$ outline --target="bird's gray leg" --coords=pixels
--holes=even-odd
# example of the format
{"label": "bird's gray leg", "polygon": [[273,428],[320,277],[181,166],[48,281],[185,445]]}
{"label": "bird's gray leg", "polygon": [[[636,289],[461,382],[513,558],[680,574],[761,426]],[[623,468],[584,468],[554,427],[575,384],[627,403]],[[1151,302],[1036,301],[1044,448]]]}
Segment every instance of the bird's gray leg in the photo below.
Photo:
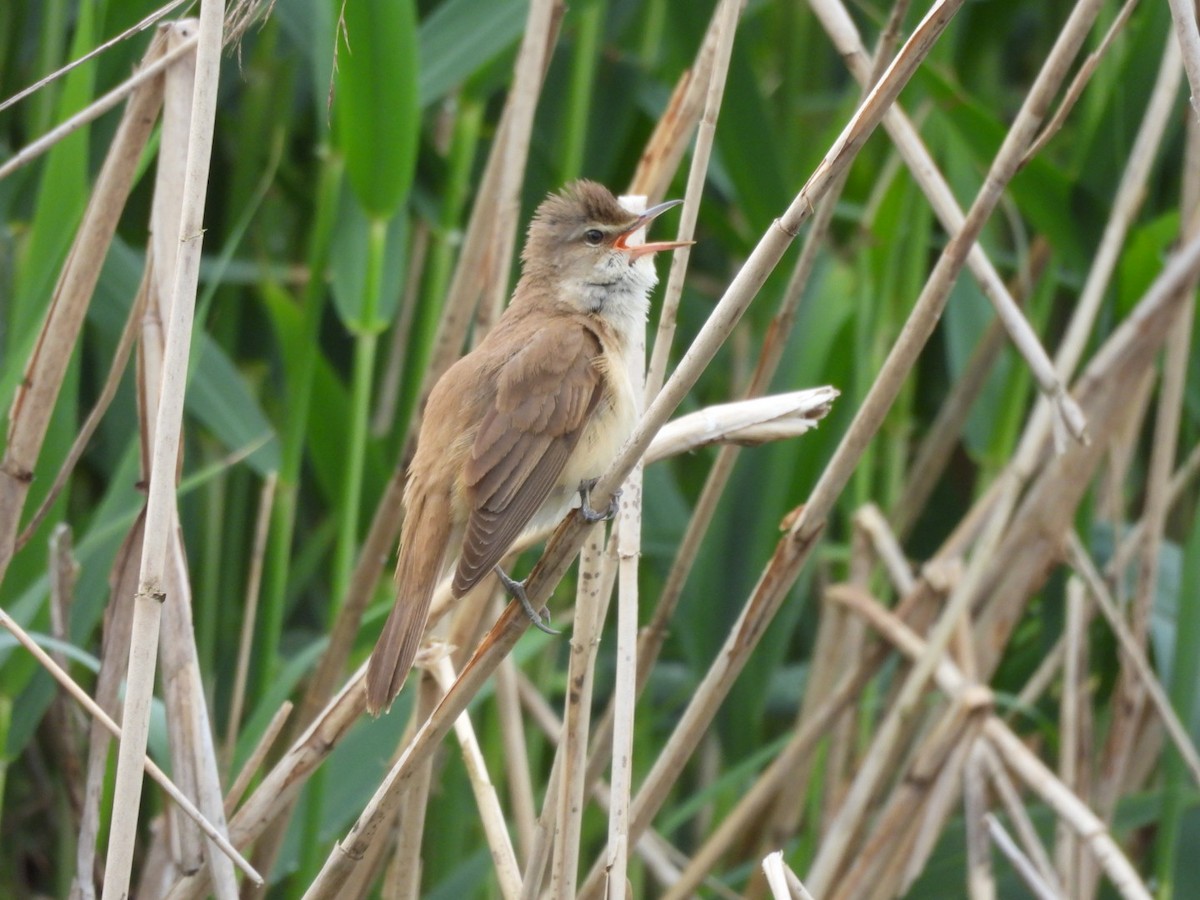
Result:
{"label": "bird's gray leg", "polygon": [[590,492],[598,479],[592,479],[580,483],[578,490],[581,502],[580,513],[584,520],[590,524],[613,519],[618,511],[621,490],[614,492],[605,510],[601,512],[596,511],[590,506],[589,499]]}
{"label": "bird's gray leg", "polygon": [[533,608],[525,590],[525,582],[512,579],[498,564],[495,569],[499,579],[509,594],[519,601],[528,617],[537,628],[547,634],[558,635],[562,633],[548,626],[548,616],[544,619],[540,613]]}

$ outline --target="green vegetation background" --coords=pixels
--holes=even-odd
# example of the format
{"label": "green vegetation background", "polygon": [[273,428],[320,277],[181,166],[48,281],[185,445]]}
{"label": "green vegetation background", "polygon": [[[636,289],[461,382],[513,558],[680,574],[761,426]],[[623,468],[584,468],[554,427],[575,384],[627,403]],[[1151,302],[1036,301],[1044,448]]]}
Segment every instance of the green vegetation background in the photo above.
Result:
{"label": "green vegetation background", "polygon": [[[334,113],[328,107],[335,7],[329,0],[279,0],[265,25],[253,29],[224,65],[206,221],[205,260],[187,410],[181,510],[192,574],[200,655],[219,728],[224,729],[258,490],[267,472],[279,471],[281,494],[267,561],[241,755],[313,663],[377,497],[400,454],[458,243],[500,112],[527,6],[518,0],[398,3],[352,34]],[[856,161],[778,376],[778,390],[833,383],[843,394],[821,429],[801,440],[744,452],[702,553],[638,722],[640,774],[713,657],[776,539],[779,519],[803,500],[878,368],[946,237],[881,131]],[[854,109],[859,92],[804,4],[751,0],[738,35],[675,346],[684,347],[759,236],[797,191]],[[577,0],[567,12],[539,106],[522,199],[521,226],[544,193],[580,175],[623,189],[680,72],[691,61],[714,4],[709,0]],[[1050,267],[1029,303],[1029,314],[1051,347],[1085,276],[1159,63],[1170,17],[1163,2],[1140,5],[1058,137],[1018,178],[983,240],[1008,277],[1039,237],[1050,245]],[[899,496],[909,457],[992,315],[974,281],[963,276],[921,365],[847,490],[822,547],[717,720],[722,773],[702,797],[719,811],[735,800],[791,717],[802,690],[818,614],[813,581],[844,575],[850,513],[867,500],[889,510]],[[903,97],[961,202],[971,198],[1070,5],[984,0],[965,6]],[[47,537],[53,521],[71,522],[80,572],[70,626],[78,678],[94,667],[112,557],[140,504],[133,378],[130,373],[50,521],[15,560],[0,590],[0,604],[32,629],[47,634]],[[0,183],[0,402],[8,405],[116,120],[111,113]],[[73,858],[60,780],[47,753],[44,715],[54,692],[44,672],[0,634],[0,883],[62,895]],[[144,252],[153,160],[148,161],[103,272],[39,465],[30,508],[39,501],[96,395],[135,292]],[[907,549],[915,559],[933,551],[1008,455],[1033,398],[1028,371],[1006,350]],[[0,97],[5,97],[151,12],[150,0],[20,0],[0,5]],[[377,782],[404,716],[360,725],[307,794],[277,878],[312,863],[293,849],[341,835]],[[451,751],[428,822],[425,884],[432,897],[487,895],[489,864],[470,794]],[[1175,120],[1101,319],[1106,334],[1156,274],[1177,231],[1182,119]],[[0,114],[1,160],[126,76],[148,42],[143,34]],[[706,451],[647,471],[643,590],[651,599],[662,582],[713,454]],[[1200,523],[1193,493],[1170,520],[1154,623],[1154,650],[1163,673],[1179,654],[1200,654],[1200,630],[1176,631],[1182,580],[1197,587]],[[689,409],[731,398],[745,381],[785,281],[793,250],[688,401]],[[996,688],[1019,687],[1062,628],[1062,582],[1053,578],[1014,641]],[[530,633],[518,650],[541,686],[562,678],[566,645]],[[959,892],[963,850],[949,838],[929,871],[931,897]],[[657,821],[686,850],[695,773]],[[419,224],[430,238],[420,288],[410,309],[399,302]],[[1200,419],[1200,368],[1192,366],[1180,446],[1194,446]],[[368,653],[391,598],[384,578],[360,635],[356,661]],[[1107,635],[1097,631],[1097,706],[1101,711],[1116,665]],[[859,2],[851,10],[867,36],[876,34],[888,11],[883,3]],[[1178,896],[1200,896],[1200,874],[1186,852],[1176,868]],[[396,403],[376,409],[390,356],[401,354]],[[1057,714],[1049,702],[1023,720],[1053,742]],[[1175,849],[1200,834],[1193,798]],[[498,753],[495,718],[482,713],[484,747]],[[1153,822],[1160,797],[1147,796],[1131,817]],[[607,697],[612,661],[602,650],[597,694]],[[812,845],[787,848],[799,873]],[[587,818],[584,840],[602,840],[603,825]],[[401,53],[384,38],[408,34],[412,45]],[[1092,529],[1096,548],[1111,546],[1111,532]],[[304,884],[296,878],[275,889],[284,897]],[[408,338],[395,348],[394,329],[404,321]],[[362,76],[368,61],[387,77]],[[1140,509],[1136,483],[1127,509]]]}

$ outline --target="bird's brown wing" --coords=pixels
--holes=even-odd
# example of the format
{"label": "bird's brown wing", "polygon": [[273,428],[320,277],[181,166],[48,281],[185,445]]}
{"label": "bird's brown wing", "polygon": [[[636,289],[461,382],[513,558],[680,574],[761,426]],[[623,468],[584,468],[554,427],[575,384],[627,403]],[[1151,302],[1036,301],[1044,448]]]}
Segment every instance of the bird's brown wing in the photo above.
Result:
{"label": "bird's brown wing", "polygon": [[464,472],[471,510],[453,586],[455,594],[461,596],[497,565],[552,491],[588,419],[601,398],[604,384],[595,362],[603,350],[594,334],[573,321],[551,321],[499,370],[495,402],[482,419]]}

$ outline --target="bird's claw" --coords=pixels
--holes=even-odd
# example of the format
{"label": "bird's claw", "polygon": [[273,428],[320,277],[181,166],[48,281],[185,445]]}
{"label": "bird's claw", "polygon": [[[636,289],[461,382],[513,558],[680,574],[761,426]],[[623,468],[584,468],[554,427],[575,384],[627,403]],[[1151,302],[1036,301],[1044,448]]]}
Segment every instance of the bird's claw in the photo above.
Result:
{"label": "bird's claw", "polygon": [[589,524],[594,524],[599,522],[612,520],[618,511],[621,492],[620,488],[614,492],[604,511],[597,511],[591,507],[589,502],[590,490],[596,485],[594,481],[581,483],[579,488],[579,492],[581,504],[579,509],[581,517]]}
{"label": "bird's claw", "polygon": [[548,613],[544,618],[532,605],[527,595],[524,582],[513,579],[497,565],[495,570],[499,579],[509,594],[519,601],[530,621],[541,631],[550,635],[560,635],[560,631],[554,629],[548,625],[549,617]]}

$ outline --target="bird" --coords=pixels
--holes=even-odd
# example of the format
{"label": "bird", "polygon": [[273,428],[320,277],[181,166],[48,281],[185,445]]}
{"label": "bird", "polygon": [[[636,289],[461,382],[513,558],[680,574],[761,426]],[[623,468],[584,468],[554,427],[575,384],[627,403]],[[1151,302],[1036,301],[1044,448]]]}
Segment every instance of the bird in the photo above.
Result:
{"label": "bird", "polygon": [[616,504],[597,514],[587,502],[587,491],[617,455],[636,423],[639,405],[628,375],[630,349],[641,345],[656,277],[653,253],[690,245],[691,240],[630,244],[630,239],[659,215],[684,201],[666,201],[637,214],[624,208],[607,188],[591,180],[577,180],[545,198],[532,216],[521,258],[521,274],[504,313],[480,343],[441,375],[429,395],[404,491],[405,512],[395,575],[395,601],[366,668],[367,711],[376,717],[389,707],[402,688],[424,634],[434,591],[453,567],[452,598],[461,598],[493,570],[538,626],[548,630],[523,593],[523,585],[499,568],[501,561],[520,538],[547,530],[569,513],[578,494],[583,514],[593,521],[611,516]]}

